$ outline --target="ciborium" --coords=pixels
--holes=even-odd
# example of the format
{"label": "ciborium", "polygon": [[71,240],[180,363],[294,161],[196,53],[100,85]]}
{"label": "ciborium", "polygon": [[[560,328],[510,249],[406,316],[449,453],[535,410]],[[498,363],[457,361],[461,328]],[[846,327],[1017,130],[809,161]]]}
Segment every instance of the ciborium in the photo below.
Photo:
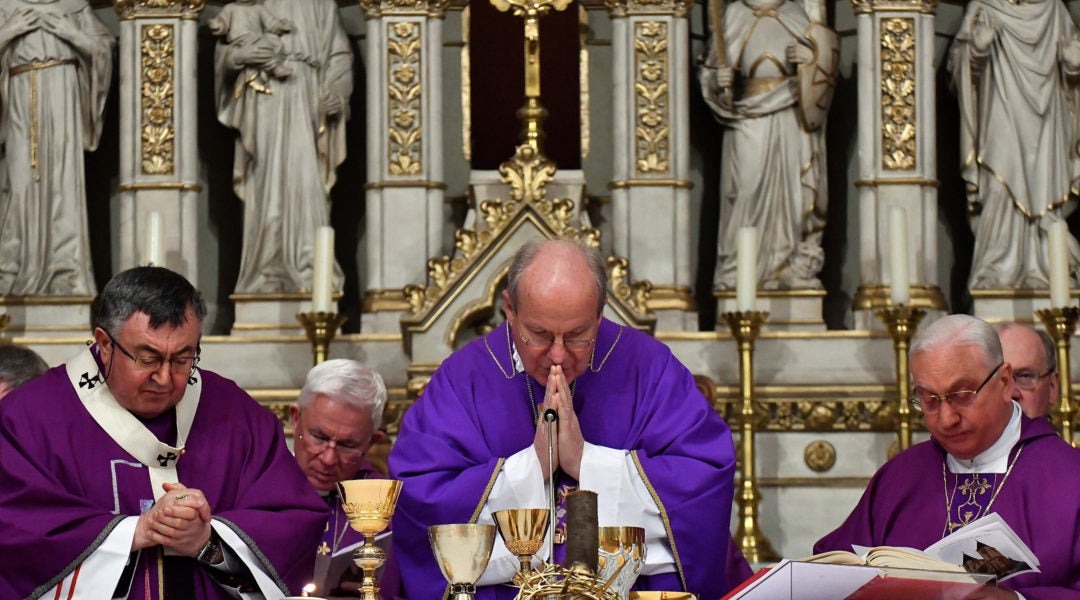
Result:
{"label": "ciborium", "polygon": [[645,531],[643,527],[620,526],[602,526],[598,528],[599,540],[599,554],[597,580],[615,590],[621,600],[629,600],[630,589],[636,580],[645,562],[646,553],[645,538]]}
{"label": "ciborium", "polygon": [[490,558],[496,533],[495,525],[477,524],[445,524],[429,526],[428,531],[429,541],[443,575],[450,584],[450,593],[449,600],[473,600],[476,590],[475,584],[485,570]]}
{"label": "ciborium", "polygon": [[493,514],[500,534],[507,549],[519,559],[521,565],[519,573],[514,577],[515,582],[530,573],[532,557],[539,551],[543,544],[551,512],[547,509],[508,509],[497,511]]}
{"label": "ciborium", "polygon": [[375,542],[376,535],[388,527],[400,493],[402,482],[397,480],[364,479],[338,482],[337,486],[343,510],[349,519],[351,527],[363,535],[365,543],[354,552],[354,563],[363,570],[364,575],[361,587],[361,598],[368,600],[381,600],[378,583],[375,578],[376,569],[383,565],[387,558],[385,551],[378,547]]}

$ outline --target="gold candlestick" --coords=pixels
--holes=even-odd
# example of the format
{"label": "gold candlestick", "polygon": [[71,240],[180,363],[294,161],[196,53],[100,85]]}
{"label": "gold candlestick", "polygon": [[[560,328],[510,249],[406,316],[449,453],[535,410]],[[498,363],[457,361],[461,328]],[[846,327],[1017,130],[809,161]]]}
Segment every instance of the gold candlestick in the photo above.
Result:
{"label": "gold candlestick", "polygon": [[347,320],[347,316],[331,312],[308,312],[296,314],[296,318],[304,327],[306,334],[312,345],[314,364],[317,365],[326,360],[330,343],[336,335],[337,329]]}
{"label": "gold candlestick", "polygon": [[1059,383],[1059,402],[1055,411],[1062,438],[1071,445],[1076,446],[1073,435],[1073,409],[1071,401],[1070,344],[1080,313],[1080,308],[1071,306],[1044,309],[1035,312],[1053,340],[1056,348]]}
{"label": "gold candlestick", "polygon": [[722,317],[730,328],[739,348],[741,419],[741,434],[740,441],[742,449],[741,476],[741,493],[736,495],[739,505],[740,521],[735,538],[748,562],[755,563],[776,561],[780,558],[758,526],[758,507],[761,497],[757,484],[755,472],[755,422],[753,368],[754,343],[759,334],[761,325],[766,321],[769,312],[759,311],[723,312]]}
{"label": "gold candlestick", "polygon": [[880,309],[874,313],[886,326],[893,342],[895,357],[895,373],[898,391],[897,405],[899,450],[902,451],[910,447],[912,443],[910,398],[911,394],[909,380],[910,376],[909,355],[910,342],[922,319],[926,315],[926,311],[901,304]]}

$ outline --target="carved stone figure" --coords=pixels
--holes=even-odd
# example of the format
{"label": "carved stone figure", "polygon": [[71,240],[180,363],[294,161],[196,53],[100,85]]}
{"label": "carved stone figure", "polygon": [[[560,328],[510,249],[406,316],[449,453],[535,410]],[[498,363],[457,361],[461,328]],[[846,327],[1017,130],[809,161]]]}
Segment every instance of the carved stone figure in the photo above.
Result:
{"label": "carved stone figure", "polygon": [[822,25],[811,21],[800,4],[787,0],[745,0],[731,3],[723,12],[721,32],[714,32],[708,57],[699,74],[703,95],[718,119],[727,129],[723,142],[720,200],[721,219],[715,284],[718,289],[734,289],[736,277],[737,231],[744,226],[756,226],[759,232],[757,279],[763,289],[821,288],[818,274],[824,261],[821,239],[826,217],[827,197],[824,123],[834,88],[838,56],[837,35]]}
{"label": "carved stone figure", "polygon": [[[246,4],[214,24],[214,29],[225,37],[219,41],[216,56],[217,107],[219,121],[238,131],[233,176],[235,194],[245,203],[243,247],[236,293],[262,294],[298,292],[312,288],[314,245],[316,228],[329,223],[328,195],[336,180],[335,168],[345,159],[345,124],[352,87],[352,55],[333,0],[264,0],[259,4]],[[335,289],[340,289],[343,275],[335,263]],[[273,77],[259,77],[260,71]]]}
{"label": "carved stone figure", "polygon": [[0,162],[0,296],[62,295],[82,296],[95,294],[89,248],[83,152],[96,149],[101,133],[103,111],[111,79],[113,37],[84,0],[5,0],[0,3],[0,144],[4,147]]}
{"label": "carved stone figure", "polygon": [[[1047,228],[1050,222],[1065,218],[1074,208],[1073,198],[1080,184],[1080,156],[1077,152],[1078,82],[1080,78],[1080,43],[1077,29],[1061,0],[972,0],[967,6],[962,24],[950,51],[948,68],[961,106],[961,167],[967,190],[969,212],[975,236],[975,247],[969,284],[972,289],[1048,288]],[[1072,273],[1080,260],[1080,246],[1070,234],[1068,242]]]}

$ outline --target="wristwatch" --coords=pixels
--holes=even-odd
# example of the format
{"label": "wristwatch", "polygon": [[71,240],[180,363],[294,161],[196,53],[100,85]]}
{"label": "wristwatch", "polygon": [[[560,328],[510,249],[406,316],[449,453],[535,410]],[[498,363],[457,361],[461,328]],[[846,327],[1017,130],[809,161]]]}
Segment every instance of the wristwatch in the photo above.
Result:
{"label": "wristwatch", "polygon": [[217,564],[221,562],[223,558],[219,540],[215,534],[211,531],[211,536],[196,556],[197,561],[201,564],[209,566]]}

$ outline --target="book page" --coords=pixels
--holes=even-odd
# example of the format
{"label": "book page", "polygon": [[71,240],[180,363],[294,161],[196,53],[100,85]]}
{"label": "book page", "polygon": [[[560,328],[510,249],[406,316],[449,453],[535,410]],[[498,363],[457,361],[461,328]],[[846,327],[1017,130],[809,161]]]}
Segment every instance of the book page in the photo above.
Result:
{"label": "book page", "polygon": [[995,575],[1001,581],[1022,573],[1031,572],[1039,572],[1037,558],[1026,545],[997,513],[991,513],[954,532],[928,548],[927,553],[949,563],[961,565],[969,572]]}

